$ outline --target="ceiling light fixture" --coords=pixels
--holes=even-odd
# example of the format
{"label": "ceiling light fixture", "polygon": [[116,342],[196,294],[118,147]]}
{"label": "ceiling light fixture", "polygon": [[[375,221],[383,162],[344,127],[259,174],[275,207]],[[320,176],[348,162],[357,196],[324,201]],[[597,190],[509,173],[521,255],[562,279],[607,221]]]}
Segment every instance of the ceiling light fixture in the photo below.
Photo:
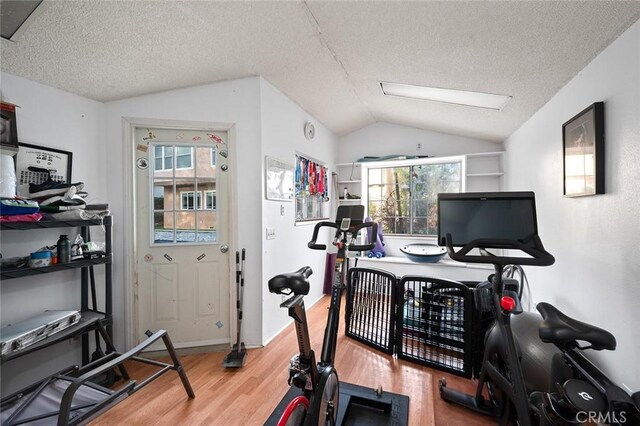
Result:
{"label": "ceiling light fixture", "polygon": [[380,84],[383,94],[388,95],[447,103],[468,106],[498,110],[502,110],[512,97],[509,96],[467,91],[420,86],[405,84],[385,82],[380,82]]}

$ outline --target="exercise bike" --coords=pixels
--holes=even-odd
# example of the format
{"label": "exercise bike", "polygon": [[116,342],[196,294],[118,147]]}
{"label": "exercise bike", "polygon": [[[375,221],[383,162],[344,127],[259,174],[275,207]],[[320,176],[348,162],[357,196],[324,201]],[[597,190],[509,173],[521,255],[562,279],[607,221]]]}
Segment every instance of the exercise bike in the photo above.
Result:
{"label": "exercise bike", "polygon": [[[344,288],[347,265],[347,251],[365,252],[374,248],[377,226],[374,222],[362,223],[362,209],[358,210],[360,218],[353,225],[349,209],[341,209],[348,206],[340,206],[337,222],[321,222],[315,225],[312,238],[307,247],[316,250],[326,250],[326,245],[317,243],[319,230],[324,227],[335,229],[333,244],[338,249],[335,265],[335,272],[320,361],[316,363],[316,354],[311,348],[303,297],[308,294],[310,285],[308,279],[312,272],[311,267],[304,267],[293,273],[278,275],[269,280],[268,285],[270,293],[292,295],[279,306],[288,309],[289,316],[294,319],[299,351],[290,361],[288,382],[290,386],[299,388],[303,393],[293,398],[288,404],[277,425],[303,425],[308,426],[340,424],[340,418],[344,416],[346,410],[339,405],[339,380],[334,364],[342,293]],[[357,244],[356,239],[359,231],[368,227],[372,228],[373,241],[366,244]]]}
{"label": "exercise bike", "polygon": [[[537,231],[534,194],[530,192],[510,193],[496,193],[438,194],[439,223],[439,241],[446,246],[450,257],[460,262],[494,264],[495,272],[492,277],[491,298],[495,321],[485,340],[484,356],[475,395],[469,395],[447,387],[446,380],[440,379],[440,395],[444,400],[461,405],[474,411],[498,418],[500,424],[539,425],[558,425],[603,422],[610,424],[640,424],[640,392],[630,396],[611,381],[582,354],[582,349],[613,350],[616,345],[615,338],[609,332],[570,318],[548,303],[540,303],[537,307],[544,320],[532,313],[523,312],[518,296],[510,282],[506,285],[503,276],[504,267],[509,264],[544,266],[552,265],[555,260],[544,248]],[[490,253],[486,249],[520,250],[528,257],[497,256]],[[581,347],[577,341],[587,342],[589,346]],[[538,335],[528,336],[532,329]],[[472,254],[473,249],[478,249],[479,254]],[[462,247],[457,252],[453,247]],[[531,353],[539,357],[534,360]]]}

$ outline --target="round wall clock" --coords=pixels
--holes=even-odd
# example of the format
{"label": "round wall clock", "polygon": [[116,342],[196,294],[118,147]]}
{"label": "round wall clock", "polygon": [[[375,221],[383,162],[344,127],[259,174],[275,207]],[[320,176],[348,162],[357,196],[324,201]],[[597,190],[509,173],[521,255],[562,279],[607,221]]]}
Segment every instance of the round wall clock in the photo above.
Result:
{"label": "round wall clock", "polygon": [[306,139],[310,140],[314,138],[315,134],[315,128],[313,124],[309,122],[307,122],[304,127],[304,132]]}

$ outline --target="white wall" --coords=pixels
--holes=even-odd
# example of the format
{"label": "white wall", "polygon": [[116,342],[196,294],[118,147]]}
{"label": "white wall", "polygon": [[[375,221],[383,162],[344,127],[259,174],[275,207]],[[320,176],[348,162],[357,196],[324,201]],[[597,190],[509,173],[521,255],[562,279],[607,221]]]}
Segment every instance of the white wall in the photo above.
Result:
{"label": "white wall", "polygon": [[[18,116],[20,140],[74,151],[74,179],[83,180],[90,192],[90,201],[109,202],[114,221],[114,267],[113,282],[114,330],[116,347],[125,349],[125,298],[131,283],[125,273],[125,245],[131,240],[125,233],[125,221],[129,220],[125,200],[132,198],[132,189],[127,187],[125,175],[132,166],[124,163],[123,117],[235,123],[235,139],[230,149],[237,168],[233,172],[236,219],[234,232],[238,248],[246,247],[247,251],[243,336],[247,345],[260,345],[267,341],[290,320],[278,306],[281,298],[269,294],[266,288],[267,280],[275,274],[293,270],[303,265],[311,265],[315,271],[309,302],[313,303],[321,294],[324,259],[324,253],[310,251],[305,247],[313,227],[307,226],[294,227],[294,204],[264,200],[264,156],[269,155],[293,162],[295,153],[300,152],[333,166],[336,140],[335,136],[270,84],[258,77],[178,90],[103,104],[91,101],[26,80],[3,74],[2,89],[6,99],[22,106]],[[48,308],[66,308],[69,300],[76,300],[78,286],[73,272],[33,278],[33,284],[26,288],[15,279],[2,284],[2,324],[19,319]],[[3,254],[16,255],[35,250],[45,244],[40,233],[20,233],[21,242],[12,242],[3,234]],[[304,139],[302,129],[306,121],[314,122],[317,132],[313,143]],[[275,226],[277,238],[265,244],[265,226]],[[27,310],[14,301],[24,297],[33,299]],[[43,299],[39,282],[45,282],[52,292]],[[52,231],[47,243],[54,244],[60,232]],[[5,375],[2,385],[14,383]],[[285,206],[285,216],[280,215],[280,205]],[[36,377],[26,379],[19,386],[33,381]],[[54,275],[58,284],[50,283]],[[69,351],[64,347],[58,355]],[[47,361],[38,359],[37,365]]]}
{"label": "white wall", "polygon": [[[263,257],[264,279],[262,284],[263,300],[262,324],[263,342],[267,342],[290,321],[285,309],[280,308],[281,297],[268,292],[267,279],[284,272],[291,272],[303,266],[311,266],[314,272],[310,278],[311,288],[306,304],[308,306],[315,302],[322,294],[324,272],[325,252],[309,250],[306,245],[312,236],[313,224],[295,226],[295,206],[293,202],[267,201],[262,190],[262,238],[265,239],[265,227],[275,228],[277,238],[263,241]],[[337,138],[321,124],[278,90],[265,80],[261,79],[260,101],[261,105],[262,149],[264,168],[264,156],[270,156],[294,165],[296,153],[304,154],[332,168]],[[315,137],[311,142],[304,137],[303,129],[306,122],[312,122],[316,129]],[[332,205],[327,208],[329,215],[334,216]],[[281,216],[281,206],[285,208]]]}
{"label": "white wall", "polygon": [[[593,357],[610,372],[617,383],[623,383],[635,391],[640,390],[640,366],[637,361],[640,350],[640,311],[637,304],[640,299],[640,217],[640,193],[637,186],[640,179],[640,20],[608,47],[562,89],[542,108],[506,141],[506,167],[507,187],[512,190],[534,190],[536,194],[540,235],[546,247],[556,258],[555,266],[544,268],[528,268],[534,301],[547,301],[556,305],[569,315],[609,330],[616,336],[618,346],[615,352],[593,353]],[[579,198],[563,198],[562,124],[589,105],[598,101],[605,101],[605,188],[606,194]]]}
{"label": "white wall", "polygon": [[[352,162],[364,156],[384,156],[393,154],[404,155],[417,155],[435,157],[483,152],[501,151],[503,148],[501,144],[409,127],[381,122],[367,126],[341,138],[339,148],[337,152],[337,162]],[[417,149],[420,143],[421,148]]]}
{"label": "white wall", "polygon": [[[128,237],[124,233],[124,221],[129,219],[125,207],[124,200],[132,196],[131,189],[126,186],[124,177],[131,165],[123,163],[125,148],[123,141],[123,117],[227,123],[235,123],[235,140],[230,143],[230,163],[235,162],[231,157],[235,157],[236,169],[230,168],[236,191],[233,195],[237,211],[234,232],[237,236],[237,248],[247,248],[244,301],[244,339],[247,345],[260,345],[262,340],[261,331],[261,293],[260,286],[262,281],[261,248],[261,175],[262,165],[260,151],[261,132],[260,128],[259,89],[259,77],[243,79],[171,91],[106,103],[106,139],[109,147],[107,161],[109,171],[108,192],[114,218],[114,241],[118,244],[124,244]],[[116,347],[124,347],[125,294],[131,284],[124,273],[125,257],[124,250],[114,250],[115,258],[114,280],[117,284],[114,291],[114,296]]]}
{"label": "white wall", "polygon": [[[85,182],[89,202],[109,202],[105,187],[106,165],[102,159],[106,157],[104,105],[63,91],[2,72],[0,81],[3,99],[21,106],[17,111],[17,128],[20,142],[61,149],[73,152],[72,180]],[[18,279],[2,280],[0,306],[0,320],[3,325],[22,320],[49,309],[80,309],[80,269]],[[2,395],[10,393],[54,372],[80,361],[79,345],[72,343],[62,343],[45,350],[13,360],[2,366]],[[62,228],[32,231],[2,231],[1,249],[3,257],[24,256],[46,245],[55,245],[60,233],[68,233],[71,240],[76,237],[75,231],[70,228]],[[95,269],[99,295],[101,293],[103,278],[102,267]],[[93,227],[91,236],[99,241],[103,235],[99,228]]]}

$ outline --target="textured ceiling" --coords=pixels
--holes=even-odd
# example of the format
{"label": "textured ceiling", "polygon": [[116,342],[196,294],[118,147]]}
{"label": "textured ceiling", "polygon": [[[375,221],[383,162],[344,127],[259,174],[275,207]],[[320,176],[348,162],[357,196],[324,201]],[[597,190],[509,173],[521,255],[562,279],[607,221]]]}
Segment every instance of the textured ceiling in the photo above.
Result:
{"label": "textured ceiling", "polygon": [[[260,74],[339,136],[379,121],[494,141],[503,141],[621,33],[640,18],[640,2],[568,2],[372,2],[368,1],[336,2],[91,1],[45,1],[12,41],[1,39],[1,70],[102,102],[167,90]],[[514,97],[502,112],[382,96],[378,80],[510,95]]]}

